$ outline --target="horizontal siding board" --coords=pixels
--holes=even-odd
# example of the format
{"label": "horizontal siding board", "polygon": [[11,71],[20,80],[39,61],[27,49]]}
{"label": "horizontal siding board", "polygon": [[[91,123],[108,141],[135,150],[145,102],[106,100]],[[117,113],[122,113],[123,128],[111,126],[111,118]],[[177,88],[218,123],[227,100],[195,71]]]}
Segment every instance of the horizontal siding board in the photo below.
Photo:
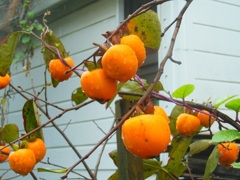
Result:
{"label": "horizontal siding board", "polygon": [[[101,0],[60,19],[48,25],[64,44],[66,49],[74,60],[76,64],[80,63],[87,57],[93,53],[96,49],[92,43],[102,43],[106,40],[100,35],[106,31],[115,29],[118,24],[118,20],[116,14],[116,1],[105,0]],[[101,104],[95,102],[87,106],[76,110],[68,112],[54,121],[59,127],[67,135],[70,140],[83,156],[89,152],[94,145],[105,135],[101,130],[107,133],[114,121],[114,116],[111,111]],[[32,82],[37,93],[44,87],[44,77],[43,73],[45,69],[44,61],[41,51],[41,45],[35,49],[34,59],[30,59],[31,65],[31,71],[27,78],[20,61],[11,68],[12,74],[12,83],[16,86],[20,86],[26,91],[32,93],[31,84]],[[44,135],[47,147],[47,154],[44,161],[49,157],[50,162],[62,165],[68,167],[75,163],[78,158],[61,135],[51,124],[43,128]],[[76,88],[80,87],[80,81],[78,76],[74,74],[68,81],[60,83],[57,88],[47,87],[47,91],[49,96],[48,101],[60,107],[65,108],[72,107],[71,94]],[[14,123],[18,124],[21,134],[25,133],[23,126],[22,109],[26,100],[13,91],[11,94],[9,113],[7,119],[7,123]],[[105,179],[115,172],[116,167],[108,155],[108,153],[116,148],[116,138],[114,134],[109,141],[104,152],[98,176]],[[101,149],[99,147],[87,161],[92,169],[94,169]],[[63,175],[48,173],[38,173],[35,171],[37,176],[47,179],[57,179]],[[49,106],[49,113],[52,118],[58,115],[61,111]],[[83,166],[81,165],[75,169],[83,174],[87,174]],[[39,111],[41,115],[41,120],[43,124],[49,120]],[[7,178],[16,175],[11,170],[5,177]],[[39,162],[36,167],[51,167],[40,163]],[[47,71],[47,81],[51,82],[50,75]],[[0,173],[5,169],[10,168],[5,164]],[[23,178],[25,179],[33,179],[30,175]],[[44,92],[39,97],[44,99]],[[72,174],[68,177],[77,177]],[[32,97],[24,93],[28,98]],[[114,103],[110,106],[114,109]],[[39,101],[42,106],[44,103]],[[16,179],[23,179],[22,177]]]}
{"label": "horizontal siding board", "polygon": [[210,25],[208,26],[213,26],[221,28],[228,29],[234,31],[240,31],[240,23],[236,17],[240,17],[240,6],[236,5],[236,6],[218,2],[210,0],[195,0],[197,1],[193,1],[186,14],[192,21],[192,23]]}
{"label": "horizontal siding board", "polygon": [[[64,132],[74,145],[75,146],[92,145],[98,143],[105,135],[102,131],[106,132],[104,133],[109,133],[110,127],[113,121],[113,118],[110,119],[106,118],[106,119],[99,121],[101,120],[96,120],[95,123],[92,121],[87,122],[71,123],[68,125],[63,125],[59,126],[60,129],[65,131]],[[52,127],[46,127],[48,128],[44,128],[44,132],[47,136],[47,134],[51,134],[51,138],[45,138],[46,143],[49,148],[64,147],[68,146],[68,145],[65,140],[64,140],[56,129]],[[116,142],[115,136],[108,141],[112,143]]]}
{"label": "horizontal siding board", "polygon": [[[65,46],[66,50],[70,52],[70,54],[75,54],[84,50],[87,50],[93,47],[93,42],[99,43],[103,43],[105,40],[101,35],[101,34],[113,29],[116,25],[114,23],[116,20],[114,18],[110,18],[95,24],[90,27],[80,30],[82,31],[77,31],[70,34],[61,38],[61,39]],[[74,41],[72,40],[74,37]],[[96,31],[97,29],[97,33]]]}
{"label": "horizontal siding board", "polygon": [[[240,57],[240,53],[237,47],[237,43],[238,45],[240,41],[240,33],[238,32],[233,32],[223,29],[215,28],[206,26],[196,25],[194,27],[194,31],[192,32],[194,36],[192,41],[189,42],[189,47],[187,48],[195,50],[207,52],[216,53],[224,55],[228,55]],[[217,44],[216,46],[216,42],[220,42]]]}
{"label": "horizontal siding board", "polygon": [[[50,28],[53,29],[57,36],[61,37],[76,31],[81,31],[81,29],[84,29],[89,27],[111,17],[115,16],[116,14],[115,3],[117,2],[113,1],[105,0],[101,0],[86,7],[77,11],[73,12],[73,13],[54,22],[50,24]],[[72,19],[77,20],[77,22],[72,20],[71,21],[68,19]],[[100,33],[102,33],[101,30]]]}
{"label": "horizontal siding board", "polygon": [[232,6],[240,6],[240,4],[239,0],[211,0],[219,3],[221,3]]}

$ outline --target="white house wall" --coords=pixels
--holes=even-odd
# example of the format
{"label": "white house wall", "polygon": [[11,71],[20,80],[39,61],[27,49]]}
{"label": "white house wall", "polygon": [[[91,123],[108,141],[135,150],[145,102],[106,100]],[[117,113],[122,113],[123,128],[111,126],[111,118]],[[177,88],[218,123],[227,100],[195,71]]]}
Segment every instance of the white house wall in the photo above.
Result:
{"label": "white house wall", "polygon": [[[240,53],[239,49],[240,35],[240,24],[239,20],[240,14],[240,1],[214,0],[193,0],[193,1],[183,18],[182,24],[173,53],[173,59],[183,62],[180,66],[169,61],[166,66],[161,80],[168,91],[172,92],[179,86],[190,83],[195,85],[195,90],[188,100],[195,99],[193,100],[199,103],[205,102],[210,98],[211,102],[218,98],[236,94],[239,95],[240,89],[239,81]],[[163,29],[173,21],[185,3],[185,1],[179,1],[178,5],[174,2],[164,4],[163,6],[159,7],[159,15],[162,21]],[[162,46],[159,55],[161,60],[166,53],[168,46],[170,36],[172,36],[173,26],[170,31],[166,33],[166,37],[164,37]],[[225,109],[223,105],[219,108],[228,114],[233,118],[235,117],[234,113]],[[161,104],[170,112],[172,108],[171,104],[162,102]],[[212,129],[217,131],[217,126]]]}
{"label": "white house wall", "polygon": [[[97,1],[48,25],[61,40],[65,46],[66,50],[70,52],[70,56],[77,64],[93,53],[96,48],[92,43],[104,43],[104,38],[100,35],[107,31],[115,29],[119,25],[120,19],[119,11],[123,12],[121,2],[116,0],[103,0]],[[98,103],[97,102],[77,110],[71,111],[55,121],[68,137],[82,156],[89,152],[94,145],[105,135],[102,131],[106,133],[109,131],[114,120],[114,116],[111,111]],[[79,159],[56,129],[51,124],[43,129],[45,140],[47,147],[47,153],[44,160],[46,162],[48,157],[51,163],[58,164],[67,168],[74,164]],[[49,95],[48,100],[58,106],[65,108],[72,107],[71,100],[71,94],[76,88],[80,87],[80,81],[78,76],[74,75],[66,82],[61,82],[57,88],[47,87],[47,91]],[[44,82],[44,73],[45,67],[40,47],[35,50],[34,58],[30,61],[32,69],[30,74],[37,92],[42,89]],[[106,179],[117,169],[107,154],[116,148],[116,139],[115,134],[108,142],[102,157],[103,159],[100,164],[98,175],[99,179]],[[9,100],[10,106],[9,113],[7,119],[7,123],[14,123],[18,124],[22,133],[24,133],[23,129],[22,110],[25,100],[17,94],[12,94],[13,98]],[[10,70],[12,70],[12,83],[16,86],[20,86],[32,93],[32,90],[27,88],[31,87],[31,80],[25,77],[25,72],[23,72],[21,64],[18,64]],[[87,164],[91,169],[95,169],[98,158],[101,151],[101,147],[86,160]],[[38,173],[34,171],[38,178],[51,179],[58,179],[63,175],[48,173]],[[81,163],[75,170],[89,178],[90,177]],[[50,106],[49,113],[51,117],[56,116],[60,111]],[[7,163],[1,164],[0,172],[1,174],[9,168]],[[2,178],[9,178],[15,175],[11,170]],[[42,167],[57,168],[38,163],[35,168]],[[19,177],[16,179],[33,179],[30,175],[23,177]],[[43,124],[47,119],[42,115],[41,119]],[[73,174],[70,174],[69,179],[77,176]],[[48,80],[50,83],[50,77],[48,72]],[[40,97],[44,97],[43,93]]]}
{"label": "white house wall", "polygon": [[[193,83],[196,89],[189,99],[194,99],[200,103],[210,98],[213,100],[218,97],[222,97],[239,93],[240,88],[238,76],[239,59],[240,55],[239,47],[240,37],[240,25],[239,21],[240,13],[240,2],[237,0],[194,0],[184,16],[182,24],[173,54],[173,58],[182,62],[180,66],[169,61],[165,66],[164,73],[161,79],[166,90],[173,92],[178,87],[184,84]],[[70,55],[77,64],[90,55],[95,49],[93,42],[101,43],[105,40],[100,34],[117,27],[121,19],[122,5],[122,0],[99,0],[48,25],[58,37],[60,37]],[[63,130],[79,151],[81,155],[85,155],[104,135],[101,130],[108,131],[114,119],[113,114],[102,105],[95,103],[75,111],[71,111],[55,121],[59,126]],[[48,150],[44,162],[49,157],[49,161],[55,164],[59,164],[66,167],[70,166],[79,159],[56,129],[50,125],[43,129],[46,143]],[[61,83],[57,88],[48,87],[49,101],[63,108],[72,107],[70,100],[72,91],[80,86],[79,79],[75,74],[69,81]],[[162,24],[162,29],[169,25],[174,19],[183,6],[185,1],[176,1],[166,3],[158,7],[158,11]],[[44,83],[43,72],[45,69],[40,47],[35,51],[35,55],[31,62],[32,69],[30,73],[37,92],[41,89]],[[103,154],[103,159],[100,165],[100,170],[97,177],[101,180],[107,179],[114,172],[116,168],[112,161],[108,156],[108,152],[116,149],[115,136],[109,140],[109,142]],[[23,130],[21,110],[25,101],[22,97],[13,94],[9,102],[10,106],[7,123],[18,123],[21,130]],[[22,71],[22,66],[16,66],[12,69],[12,83],[16,86],[20,86],[24,89],[31,87],[31,80],[25,77],[25,72]],[[163,37],[161,48],[159,52],[159,62],[165,56],[173,29],[173,26]],[[101,149],[100,147],[93,155],[86,160],[90,168],[94,169]],[[62,175],[47,173],[36,173],[37,176],[46,179],[58,179]],[[87,173],[82,164],[75,169],[79,172],[87,176]],[[170,113],[172,104],[161,102],[161,105]],[[49,111],[52,117],[61,112],[50,106]],[[1,164],[0,173],[5,172],[8,167],[6,163]],[[8,178],[14,176],[13,172],[9,172],[2,178]],[[52,167],[40,163],[35,167]],[[30,175],[16,179],[33,179]],[[221,107],[223,111],[228,113],[233,116],[233,113]],[[47,119],[42,114],[42,122],[46,122]],[[73,173],[68,177],[76,177]],[[51,78],[48,74],[48,82]]]}

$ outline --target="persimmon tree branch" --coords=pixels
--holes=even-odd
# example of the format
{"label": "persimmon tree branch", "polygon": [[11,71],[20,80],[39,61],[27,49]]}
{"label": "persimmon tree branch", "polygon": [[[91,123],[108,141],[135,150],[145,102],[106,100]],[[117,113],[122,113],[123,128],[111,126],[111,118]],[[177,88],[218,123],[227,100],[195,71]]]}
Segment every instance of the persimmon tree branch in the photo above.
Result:
{"label": "persimmon tree branch", "polygon": [[[176,19],[176,25],[173,33],[168,51],[166,55],[161,62],[160,67],[151,85],[147,90],[145,94],[142,96],[138,102],[138,104],[142,104],[151,93],[153,89],[159,80],[161,76],[163,73],[164,67],[167,61],[172,55],[175,43],[176,38],[178,34],[182,19],[183,16],[190,4],[191,4],[192,0],[190,0],[186,2],[186,3],[179,14]],[[126,119],[130,117],[134,112],[135,110],[135,106],[133,106],[122,118],[113,129],[96,144],[85,156],[78,161],[72,166],[70,167],[65,175],[60,178],[65,179],[67,178],[69,173],[79,164],[84,160],[88,158],[101,144],[105,141],[122,125]],[[136,16],[138,13],[142,11],[148,7],[152,7],[152,3],[155,5],[157,5],[168,1],[154,1],[148,5],[146,5],[146,4],[142,6],[137,10],[133,14],[133,15],[128,17],[123,23],[123,24],[127,22],[132,18]]]}
{"label": "persimmon tree branch", "polygon": [[[213,114],[215,118],[217,118],[223,120],[224,123],[228,123],[229,124],[239,131],[240,131],[240,124],[238,123],[233,119],[227,115],[218,110],[203,104],[193,102],[185,101],[184,102],[180,100],[174,99],[172,97],[168,97],[155,92],[151,92],[153,93],[149,96],[157,100],[160,100],[176,104],[177,105],[186,107],[192,110],[200,112],[200,110],[206,110]],[[128,95],[141,97],[144,95],[141,93],[123,92],[122,93],[120,90],[119,95]]]}

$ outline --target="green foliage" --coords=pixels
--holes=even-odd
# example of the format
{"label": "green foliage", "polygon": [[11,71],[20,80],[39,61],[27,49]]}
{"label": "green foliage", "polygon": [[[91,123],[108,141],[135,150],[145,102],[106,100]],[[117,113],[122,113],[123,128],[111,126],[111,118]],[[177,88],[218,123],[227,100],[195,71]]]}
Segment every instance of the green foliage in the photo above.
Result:
{"label": "green foliage", "polygon": [[15,63],[19,60],[24,56],[24,52],[22,51],[19,52],[15,54],[13,59],[13,63]]}
{"label": "green foliage", "polygon": [[[146,179],[147,178],[158,172],[161,168],[162,170],[161,162],[159,162],[155,159],[143,159],[144,178]],[[116,150],[114,150],[110,152],[109,155],[113,161],[116,166],[118,166],[118,155]],[[117,180],[119,179],[118,170],[107,179],[109,180]]]}
{"label": "green foliage", "polygon": [[[43,36],[43,40],[44,40],[46,44],[43,44],[43,55],[46,67],[48,68],[49,62],[53,59],[59,59],[58,53],[56,49],[57,48],[59,52],[59,55],[63,58],[67,57],[68,55],[63,44],[57,36],[55,36],[52,32],[48,32]],[[53,87],[58,87],[56,86],[60,83],[58,81],[53,78],[51,78],[52,80]],[[46,47],[47,45],[48,47],[48,48]]]}
{"label": "green foliage", "polygon": [[232,95],[230,96],[222,97],[217,99],[213,102],[215,110],[216,108],[217,110],[219,106],[220,106],[229,100],[235,97],[236,97],[236,95]]}
{"label": "green foliage", "polygon": [[102,66],[100,61],[99,61],[95,63],[96,62],[87,61],[85,62],[84,63],[84,64],[87,68],[89,71],[93,70],[97,68],[101,68]]}
{"label": "green foliage", "polygon": [[161,40],[161,26],[157,13],[151,10],[148,10],[148,11],[137,16],[131,19],[127,25],[127,30],[129,34],[133,34],[138,35],[143,42],[145,46],[146,47],[151,48],[157,50],[160,48]]}
{"label": "green foliage", "polygon": [[174,136],[171,143],[171,149],[169,153],[169,158],[170,156],[168,163],[164,168],[166,169],[166,171],[162,171],[158,173],[157,178],[158,180],[162,179],[167,180],[171,180],[173,176],[177,178],[180,177],[186,168],[185,164],[183,162],[184,157],[189,146],[192,140],[192,137],[182,138],[177,137],[179,136]]}
{"label": "green foliage", "polygon": [[215,146],[207,161],[205,169],[205,171],[203,179],[207,180],[208,179],[210,180],[211,175],[213,171],[214,171],[217,166],[219,158],[218,147],[219,146]]}
{"label": "green foliage", "polygon": [[169,118],[170,120],[170,126],[171,134],[173,135],[177,135],[178,133],[176,129],[176,121],[178,116],[182,113],[183,113],[184,109],[184,107],[182,106],[177,105],[175,106],[174,107],[171,113]]}
{"label": "green foliage", "polygon": [[[143,94],[149,87],[150,86],[145,79],[141,79],[141,80],[143,87],[137,82],[135,81],[127,81],[126,83],[122,84],[121,83],[119,84],[120,88],[119,92],[120,92],[120,96],[124,99],[129,101],[138,100],[142,97],[139,95]],[[163,86],[161,82],[157,82],[156,86],[154,87],[153,91],[157,92],[163,90]],[[133,94],[133,95],[127,95],[121,94],[121,93],[125,93],[123,92]],[[135,94],[139,94],[138,95],[134,95],[135,92]]]}
{"label": "green foliage", "polygon": [[43,36],[43,40],[46,42],[50,49],[47,48],[45,43],[44,45],[43,43],[43,55],[47,69],[49,62],[53,59],[59,59],[59,57],[57,53],[56,48],[58,49],[61,57],[64,58],[68,56],[68,55],[63,44],[57,36],[55,36],[52,32],[48,32]]}
{"label": "green foliage", "polygon": [[[24,122],[24,128],[27,133],[28,133],[37,128],[41,124],[40,120],[40,116],[37,110],[36,104],[35,103],[33,99],[26,101],[22,110],[22,114]],[[34,136],[34,137],[43,139],[43,137],[42,128],[31,135]]]}
{"label": "green foliage", "polygon": [[192,84],[187,84],[185,85],[184,85],[175,90],[172,94],[173,97],[178,98],[184,99],[191,94],[194,90],[194,85]]}
{"label": "green foliage", "polygon": [[189,147],[190,147],[189,155],[192,155],[197,154],[207,149],[210,145],[210,140],[206,140],[202,139],[204,140],[193,141],[195,142],[191,143]]}
{"label": "green foliage", "polygon": [[1,45],[0,48],[0,75],[4,75],[8,73],[10,66],[11,66],[14,55],[15,49],[19,41],[19,39],[22,33],[20,32],[12,32],[8,38],[7,42]]}
{"label": "green foliage", "polygon": [[213,135],[212,140],[210,140],[214,143],[226,142],[230,142],[235,140],[240,139],[240,135],[238,130],[224,130],[220,131]]}
{"label": "green foliage", "polygon": [[6,125],[5,125],[2,131],[2,140],[8,143],[9,143],[17,139],[19,135],[19,130],[17,125],[15,124],[8,124]]}
{"label": "green foliage", "polygon": [[240,169],[240,162],[234,162],[236,163],[232,163],[231,165],[233,168]]}
{"label": "green foliage", "polygon": [[72,92],[71,100],[72,98],[72,102],[76,103],[74,104],[76,105],[80,104],[86,100],[88,99],[88,98],[82,90],[82,88],[80,87],[76,89]]}
{"label": "green foliage", "polygon": [[56,173],[61,174],[66,173],[68,169],[64,168],[66,169],[56,169],[42,168],[37,168],[37,171],[40,172],[45,172]]}
{"label": "green foliage", "polygon": [[239,112],[240,108],[240,98],[236,99],[234,99],[225,104],[225,107],[229,109],[233,110],[237,112]]}

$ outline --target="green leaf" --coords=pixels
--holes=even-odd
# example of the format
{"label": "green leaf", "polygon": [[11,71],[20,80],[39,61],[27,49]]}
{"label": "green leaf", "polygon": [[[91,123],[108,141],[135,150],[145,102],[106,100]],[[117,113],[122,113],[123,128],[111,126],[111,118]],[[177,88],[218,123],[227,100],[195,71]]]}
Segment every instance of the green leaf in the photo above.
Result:
{"label": "green leaf", "polygon": [[8,73],[10,66],[11,66],[14,55],[15,49],[19,41],[19,39],[22,33],[20,32],[13,32],[9,37],[6,43],[2,44],[0,47],[0,75],[4,75]]}
{"label": "green leaf", "polygon": [[214,108],[216,109],[223,104],[229,100],[237,96],[235,95],[230,95],[232,96],[228,96],[216,99],[213,103],[214,104]]}
{"label": "green leaf", "polygon": [[84,62],[84,64],[88,70],[89,71],[99,68],[101,68],[101,62],[99,61],[96,63],[95,63],[91,61],[88,61]]}
{"label": "green leaf", "polygon": [[56,173],[61,174],[66,173],[68,169],[67,168],[63,169],[56,169],[42,168],[37,168],[37,171],[40,172],[45,172]]}
{"label": "green leaf", "polygon": [[88,98],[84,92],[83,92],[81,87],[78,88],[72,92],[71,100],[72,98],[72,100],[75,104],[76,105],[80,104],[86,100],[88,99]]}
{"label": "green leaf", "polygon": [[[158,92],[164,90],[164,88],[161,82],[159,81],[158,81],[153,89],[153,91]],[[152,85],[150,84],[146,86],[146,90],[147,89]]]}
{"label": "green leaf", "polygon": [[[142,88],[138,82],[134,81],[127,81],[126,83],[122,84],[121,83],[118,85],[122,87],[120,88],[119,92],[134,93],[139,93],[143,94],[144,92]],[[135,100],[139,100],[141,96],[127,95],[120,94],[121,97],[126,100],[131,101]],[[143,79],[144,86],[147,85],[146,81],[144,80]]]}
{"label": "green leaf", "polygon": [[156,159],[144,159],[143,162],[144,173],[144,177],[145,179],[151,176],[159,171],[159,169],[162,169],[161,164],[162,166],[162,163],[157,161]]}
{"label": "green leaf", "polygon": [[157,50],[160,48],[161,40],[161,26],[157,13],[151,10],[148,10],[148,11],[137,16],[133,18],[128,22],[126,32],[127,30],[128,34],[134,34],[140,37],[140,38],[143,42],[145,46],[146,47],[151,48]]}
{"label": "green leaf", "polygon": [[29,36],[23,36],[22,41],[23,44],[27,44],[31,39],[32,38],[28,35]]}
{"label": "green leaf", "polygon": [[182,174],[186,169],[186,167],[182,160],[183,160],[190,143],[191,143],[192,139],[192,137],[184,138],[179,138],[178,136],[174,136],[171,142],[171,149],[169,153],[169,156],[170,158],[167,165],[164,168],[167,170],[161,172],[157,175],[157,179],[172,179],[168,176],[178,177],[182,175]]}
{"label": "green leaf", "polygon": [[[43,36],[43,39],[48,45],[58,48],[59,52],[60,50],[60,55],[64,58],[68,56],[68,55],[65,49],[63,44],[57,36],[56,36],[51,32],[49,32],[44,35],[46,36]],[[46,66],[48,69],[48,66],[49,62],[53,59],[57,59],[59,58],[57,54],[55,53],[54,52],[56,52],[56,50],[54,48],[51,50],[55,51],[53,52],[52,51],[45,47],[44,43],[43,46],[43,54]]]}
{"label": "green leaf", "polygon": [[194,85],[190,84],[185,84],[187,85],[184,85],[180,87],[172,93],[172,96],[176,98],[181,98],[183,99],[189,95],[194,91]]}
{"label": "green leaf", "polygon": [[214,143],[226,142],[230,142],[235,140],[240,139],[240,135],[238,131],[236,130],[223,130],[221,131],[220,131],[213,135],[212,140],[210,140]]}
{"label": "green leaf", "polygon": [[197,154],[207,149],[210,145],[210,140],[198,140],[200,141],[196,141],[190,144],[189,148],[190,146],[190,149],[189,154],[192,155]]}
{"label": "green leaf", "polygon": [[21,52],[16,53],[13,59],[13,63],[15,63],[19,61],[24,55],[24,52],[20,51]]}
{"label": "green leaf", "polygon": [[1,106],[0,107],[4,110],[6,108],[7,98],[6,97],[2,97],[1,102]]}
{"label": "green leaf", "polygon": [[9,143],[15,140],[19,137],[19,130],[17,125],[15,124],[8,124],[6,125],[5,125],[2,131],[2,140],[8,143]]}
{"label": "green leaf", "polygon": [[26,25],[27,24],[27,20],[22,20],[18,23],[20,23],[20,25]]}
{"label": "green leaf", "polygon": [[[46,67],[48,68],[49,62],[53,59],[59,59],[59,58],[56,52],[56,48],[59,50],[61,57],[64,58],[68,56],[68,54],[65,49],[63,44],[57,36],[56,36],[51,32],[47,32],[43,37],[43,39],[49,46],[56,47],[51,49],[54,51],[52,51],[49,49],[43,44],[43,55]],[[52,78],[52,81],[53,87],[58,87],[56,86],[60,83],[57,81],[53,79],[55,78]]]}
{"label": "green leaf", "polygon": [[[151,176],[161,169],[162,168],[161,166],[161,162],[159,162],[155,159],[143,159],[144,178],[147,178]],[[113,161],[116,166],[118,166],[118,157],[117,150],[114,150],[110,152],[109,155]],[[111,180],[115,180],[113,179],[118,178],[118,171],[116,172],[110,177],[108,178]]]}
{"label": "green leaf", "polygon": [[42,24],[37,24],[35,27],[38,31],[42,30],[43,27]]}
{"label": "green leaf", "polygon": [[176,127],[176,121],[178,116],[182,113],[183,113],[184,109],[184,108],[183,106],[175,105],[177,106],[173,106],[175,107],[173,108],[169,118],[170,120],[170,126],[171,134],[173,135],[177,135],[178,133]]}
{"label": "green leaf", "polygon": [[[120,92],[119,96],[126,100],[132,101],[134,100],[138,100],[142,97],[138,94],[143,94],[150,86],[152,84],[148,84],[146,80],[145,79],[141,79],[141,84],[142,82],[143,88],[138,82],[134,81],[127,81],[127,82],[123,84],[119,83],[118,87],[119,86],[120,87],[118,92]],[[153,87],[153,91],[157,92],[163,90],[163,86],[161,82],[157,82],[154,88]],[[128,93],[131,95],[126,95],[120,93],[125,93],[123,92]],[[139,95],[134,95],[134,93],[137,94]],[[133,94],[132,96],[131,93]]]}
{"label": "green leaf", "polygon": [[59,81],[56,80],[52,77],[51,76],[52,84],[54,88],[58,86],[59,82]]}
{"label": "green leaf", "polygon": [[33,19],[35,17],[35,13],[33,11],[29,11],[28,10],[27,15],[30,19]]}
{"label": "green leaf", "polygon": [[210,179],[212,173],[215,169],[217,166],[219,158],[218,148],[216,145],[209,157],[206,164],[204,176],[204,179]]}
{"label": "green leaf", "polygon": [[232,163],[231,165],[233,168],[240,169],[240,162],[234,162],[236,163]]}
{"label": "green leaf", "polygon": [[118,155],[117,150],[114,150],[110,152],[109,155],[112,160],[113,160],[114,164],[118,167]]}
{"label": "green leaf", "polygon": [[[27,133],[28,133],[35,129],[41,125],[40,118],[40,116],[37,110],[36,104],[35,103],[33,99],[29,99],[31,100],[26,101],[22,110],[22,114],[24,121],[24,128]],[[43,139],[43,136],[42,129],[41,129],[32,134],[34,136],[37,138],[39,138]]]}
{"label": "green leaf", "polygon": [[225,104],[225,107],[229,109],[233,110],[237,112],[239,112],[240,108],[240,98],[232,100]]}
{"label": "green leaf", "polygon": [[110,176],[107,180],[119,180],[119,175],[118,170]]}

